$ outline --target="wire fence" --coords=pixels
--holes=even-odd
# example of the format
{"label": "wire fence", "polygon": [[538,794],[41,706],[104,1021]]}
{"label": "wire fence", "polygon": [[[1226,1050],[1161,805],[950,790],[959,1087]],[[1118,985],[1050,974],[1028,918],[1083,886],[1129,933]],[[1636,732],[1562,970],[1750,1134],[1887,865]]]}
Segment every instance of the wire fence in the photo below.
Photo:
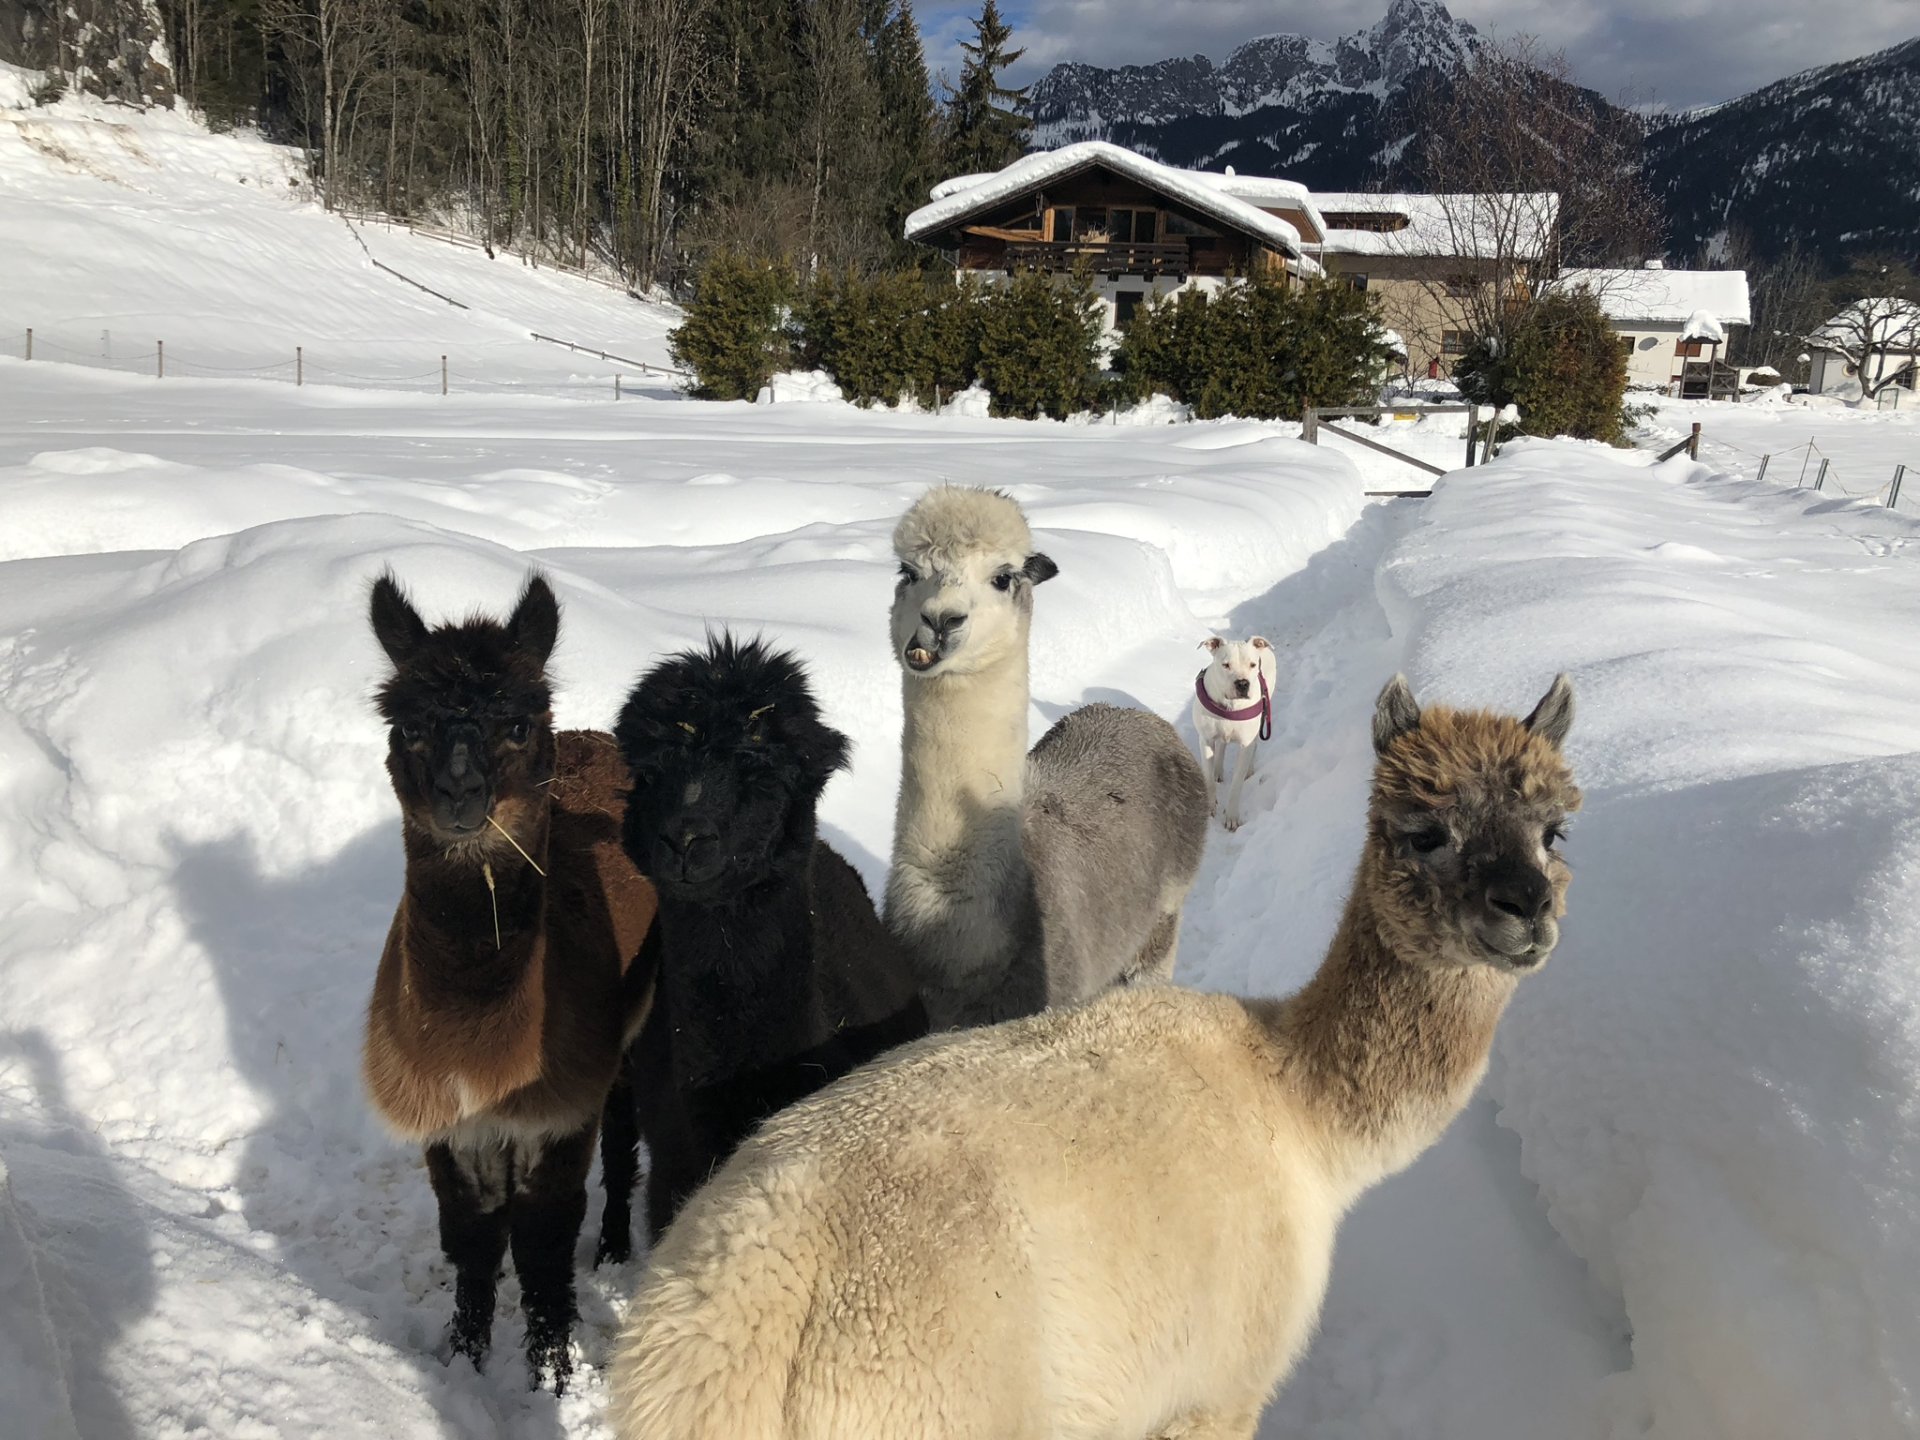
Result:
{"label": "wire fence", "polygon": [[50,333],[42,327],[11,327],[0,331],[0,354],[37,363],[71,364],[163,379],[257,380],[427,395],[477,393],[615,400],[668,393],[681,387],[688,377],[683,372],[620,355],[595,345],[529,332],[529,338],[599,362],[592,373],[548,377],[488,375],[453,351],[393,359],[385,366],[331,347],[293,346],[291,355],[254,364],[214,363],[201,350],[159,339],[137,341],[106,328],[94,339],[66,330]]}
{"label": "wire fence", "polygon": [[1869,474],[1861,461],[1849,458],[1844,464],[1821,448],[1815,438],[1782,450],[1762,453],[1708,434],[1708,445],[1737,454],[1752,462],[1749,477],[1792,488],[1810,489],[1842,498],[1863,500],[1905,513],[1920,514],[1920,454],[1909,461],[1892,461],[1884,474]]}

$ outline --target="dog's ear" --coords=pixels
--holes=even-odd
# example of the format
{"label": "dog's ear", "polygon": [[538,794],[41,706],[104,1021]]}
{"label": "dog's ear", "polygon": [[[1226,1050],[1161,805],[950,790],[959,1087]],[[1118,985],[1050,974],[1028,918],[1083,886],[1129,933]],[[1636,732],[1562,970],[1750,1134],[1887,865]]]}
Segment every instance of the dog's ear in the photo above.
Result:
{"label": "dog's ear", "polygon": [[1257,635],[1252,637],[1249,643],[1253,648],[1270,651],[1272,647],[1267,639],[1262,636]]}
{"label": "dog's ear", "polygon": [[1211,636],[1199,642],[1198,648],[1202,648],[1215,653],[1225,642],[1217,636]]}

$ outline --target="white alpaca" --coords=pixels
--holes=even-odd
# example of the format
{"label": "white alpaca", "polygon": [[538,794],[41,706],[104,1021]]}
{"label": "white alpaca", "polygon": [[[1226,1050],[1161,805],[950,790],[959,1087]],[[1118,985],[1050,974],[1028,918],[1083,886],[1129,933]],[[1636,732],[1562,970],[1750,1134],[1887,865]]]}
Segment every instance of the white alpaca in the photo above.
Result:
{"label": "white alpaca", "polygon": [[893,539],[902,568],[891,612],[892,640],[903,671],[903,766],[885,920],[910,954],[930,1018],[936,1027],[986,1023],[1088,998],[1114,983],[1172,977],[1180,913],[1204,846],[1206,803],[1200,769],[1170,725],[1150,713],[1095,703],[1061,718],[1028,755],[1029,641],[1034,587],[1058,573],[1052,560],[1037,552],[1021,507],[996,491],[943,485],[929,491],[901,518]]}
{"label": "white alpaca", "polygon": [[1165,987],[1116,990],[1090,1005],[920,1042],[879,1060],[769,1122],[694,1199],[655,1252],[613,1358],[611,1419],[621,1440],[834,1440],[850,1436],[953,1440],[1252,1436],[1260,1410],[1308,1340],[1325,1292],[1338,1220],[1365,1188],[1412,1162],[1464,1105],[1482,1073],[1496,1023],[1520,975],[1541,965],[1557,941],[1568,871],[1552,846],[1579,797],[1559,749],[1571,719],[1571,694],[1562,676],[1527,720],[1419,707],[1398,678],[1382,695],[1375,722],[1377,765],[1365,847],[1342,923],[1317,976],[1291,999],[1246,1001]]}

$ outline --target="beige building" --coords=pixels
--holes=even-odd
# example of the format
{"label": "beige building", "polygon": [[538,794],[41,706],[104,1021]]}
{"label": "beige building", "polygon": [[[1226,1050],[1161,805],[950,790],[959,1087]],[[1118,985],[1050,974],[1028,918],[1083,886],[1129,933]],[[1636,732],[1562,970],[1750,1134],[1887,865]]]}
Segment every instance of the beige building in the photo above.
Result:
{"label": "beige building", "polygon": [[1732,392],[1737,376],[1723,361],[1730,330],[1751,324],[1748,278],[1743,270],[1670,270],[1657,260],[1636,269],[1566,269],[1558,283],[1592,291],[1628,354],[1628,386],[1696,399]]}

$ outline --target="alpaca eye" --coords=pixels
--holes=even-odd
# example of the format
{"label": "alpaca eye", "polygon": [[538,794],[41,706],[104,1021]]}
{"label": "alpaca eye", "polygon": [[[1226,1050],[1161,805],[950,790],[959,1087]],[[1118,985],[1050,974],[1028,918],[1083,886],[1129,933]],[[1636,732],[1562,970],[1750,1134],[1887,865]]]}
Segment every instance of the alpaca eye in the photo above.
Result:
{"label": "alpaca eye", "polygon": [[1014,577],[1011,571],[1004,571],[995,575],[992,580],[992,585],[997,591],[1006,592],[1012,587]]}
{"label": "alpaca eye", "polygon": [[530,735],[530,721],[523,718],[514,721],[509,727],[507,732],[509,740],[515,744],[524,744]]}
{"label": "alpaca eye", "polygon": [[1447,830],[1434,828],[1416,832],[1409,837],[1408,843],[1416,853],[1425,854],[1432,853],[1446,844],[1449,838]]}
{"label": "alpaca eye", "polygon": [[1567,832],[1561,825],[1556,823],[1547,827],[1544,833],[1544,845],[1549,851],[1558,843],[1563,843],[1567,838]]}
{"label": "alpaca eye", "polygon": [[414,744],[423,738],[423,728],[418,724],[411,722],[401,722],[397,728],[403,741]]}
{"label": "alpaca eye", "polygon": [[919,577],[912,567],[903,562],[898,568],[898,580],[901,585],[916,583]]}

